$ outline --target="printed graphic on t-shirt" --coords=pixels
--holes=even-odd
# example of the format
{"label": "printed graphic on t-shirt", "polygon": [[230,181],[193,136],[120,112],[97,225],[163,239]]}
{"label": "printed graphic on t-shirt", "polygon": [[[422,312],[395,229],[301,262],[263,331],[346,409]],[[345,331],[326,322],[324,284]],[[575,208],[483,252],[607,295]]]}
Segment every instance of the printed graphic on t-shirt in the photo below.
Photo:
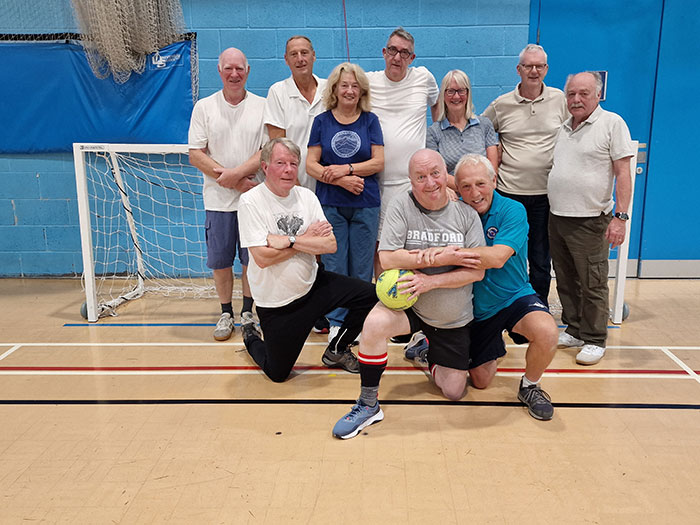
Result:
{"label": "printed graphic on t-shirt", "polygon": [[462,232],[431,229],[424,230],[410,229],[407,232],[406,244],[407,248],[411,245],[424,245],[426,244],[430,247],[435,247],[453,245],[463,246],[464,242],[464,235]]}
{"label": "printed graphic on t-shirt", "polygon": [[343,130],[334,135],[331,141],[331,145],[332,149],[337,156],[343,158],[350,158],[358,152],[361,146],[361,138],[356,132],[348,130]]}
{"label": "printed graphic on t-shirt", "polygon": [[282,233],[288,235],[296,235],[304,223],[304,218],[294,213],[290,214],[277,214],[275,217],[277,226]]}

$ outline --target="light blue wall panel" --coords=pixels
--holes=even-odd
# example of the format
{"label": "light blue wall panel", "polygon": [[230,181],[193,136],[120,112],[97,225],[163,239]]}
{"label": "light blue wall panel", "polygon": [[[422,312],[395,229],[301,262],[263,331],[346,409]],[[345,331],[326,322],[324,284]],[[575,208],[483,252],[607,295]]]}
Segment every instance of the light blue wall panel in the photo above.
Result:
{"label": "light blue wall panel", "polygon": [[[408,0],[399,4],[382,0],[346,0],[346,11],[351,59],[367,70],[383,69],[382,49],[390,32],[401,24],[416,35],[416,65],[428,66],[439,81],[449,69],[461,68],[472,78],[476,108],[479,112],[497,95],[513,88],[518,79],[514,71],[518,53],[527,42],[530,0],[466,0],[458,5],[436,0]],[[340,62],[347,59],[346,37],[342,0],[312,0],[305,2],[241,0],[181,0],[187,29],[198,33],[200,97],[206,96],[221,88],[216,66],[218,54],[226,47],[237,46],[247,53],[251,66],[248,88],[263,97],[271,84],[290,75],[282,57],[287,37],[296,34],[306,34],[313,40],[318,58],[315,71],[324,77]],[[78,221],[72,156],[68,154],[0,156],[0,275],[70,275],[82,272],[77,234]],[[0,19],[0,32],[60,32],[77,31],[69,0],[17,0]]]}

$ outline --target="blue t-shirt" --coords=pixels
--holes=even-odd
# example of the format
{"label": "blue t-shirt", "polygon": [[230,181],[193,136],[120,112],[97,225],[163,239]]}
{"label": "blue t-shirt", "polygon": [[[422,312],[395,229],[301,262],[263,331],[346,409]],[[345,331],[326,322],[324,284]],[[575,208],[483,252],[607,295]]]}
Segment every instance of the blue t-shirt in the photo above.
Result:
{"label": "blue t-shirt", "polygon": [[489,211],[481,217],[485,239],[487,246],[504,245],[511,247],[515,252],[506,262],[502,268],[487,269],[483,280],[475,282],[473,287],[475,320],[487,319],[510,305],[518,298],[536,293],[529,282],[527,270],[527,245],[529,229],[525,207],[520,203],[494,192],[492,204]]}
{"label": "blue t-shirt", "polygon": [[[371,151],[372,145],[383,145],[383,137],[378,118],[373,112],[362,112],[356,121],[347,125],[340,124],[335,118],[330,110],[315,117],[311,131],[308,146],[321,146],[321,155],[320,162],[322,166],[360,163],[371,159]],[[342,187],[317,181],[316,188],[316,194],[322,205],[345,207],[380,207],[380,195],[377,174],[364,177],[364,189],[359,195],[355,195]]]}

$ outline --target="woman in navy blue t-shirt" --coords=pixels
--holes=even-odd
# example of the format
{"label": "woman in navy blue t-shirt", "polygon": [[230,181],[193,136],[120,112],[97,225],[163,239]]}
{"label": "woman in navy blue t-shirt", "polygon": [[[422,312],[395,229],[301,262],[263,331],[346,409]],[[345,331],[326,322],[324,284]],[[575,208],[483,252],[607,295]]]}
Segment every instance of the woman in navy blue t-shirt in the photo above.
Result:
{"label": "woman in navy blue t-shirt", "polygon": [[[332,225],[337,244],[337,253],[321,255],[326,270],[370,281],[373,274],[373,262],[379,221],[380,197],[377,175],[384,167],[383,138],[378,118],[371,110],[369,81],[361,67],[350,63],[342,63],[333,70],[328,79],[323,95],[327,111],[315,117],[309,138],[306,171],[317,180],[316,193],[327,219]],[[335,310],[327,315],[331,326],[330,340],[342,324],[345,314],[345,310]]]}

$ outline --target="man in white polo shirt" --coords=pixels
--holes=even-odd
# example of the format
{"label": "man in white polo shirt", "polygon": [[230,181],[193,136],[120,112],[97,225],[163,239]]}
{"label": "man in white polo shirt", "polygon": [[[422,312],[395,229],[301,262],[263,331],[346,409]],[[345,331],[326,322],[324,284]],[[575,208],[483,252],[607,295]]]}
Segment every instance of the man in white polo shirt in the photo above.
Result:
{"label": "man in white polo shirt", "polygon": [[326,110],[321,100],[326,81],[313,74],[313,67],[316,57],[311,41],[307,36],[296,35],[289,38],[286,44],[284,59],[291,72],[291,77],[271,85],[266,101],[264,119],[270,138],[287,137],[300,147],[302,157],[299,172],[299,184],[315,191],[315,179],[307,174],[305,170],[308,141],[314,117]]}
{"label": "man in white polo shirt", "polygon": [[221,315],[214,332],[215,340],[227,340],[233,332],[234,318],[232,307],[233,275],[232,267],[237,250],[243,270],[242,279],[243,296],[242,321],[253,319],[252,309],[253,303],[247,279],[248,252],[239,244],[238,219],[237,211],[240,195],[257,184],[255,177],[260,165],[260,149],[267,139],[262,120],[265,99],[247,91],[245,87],[250,70],[246,57],[239,49],[230,48],[223,51],[219,58],[218,69],[223,85],[223,89],[197,102],[192,113],[188,137],[190,163],[204,174],[203,198],[206,215],[207,266],[213,270],[214,283],[221,305]]}
{"label": "man in white polo shirt", "polygon": [[[631,194],[630,160],[635,152],[627,125],[619,115],[603,110],[599,105],[603,82],[598,72],[584,72],[569,76],[565,88],[567,104],[572,117],[562,124],[555,143],[553,165],[548,182],[548,192],[551,210],[549,223],[550,245],[557,283],[557,289],[562,305],[562,321],[568,328],[558,337],[561,346],[583,347],[576,357],[577,364],[591,365],[600,361],[605,353],[609,312],[608,267],[609,246],[616,247],[624,242]],[[614,188],[616,201],[612,200]]]}
{"label": "man in white polo shirt", "polygon": [[483,114],[490,119],[499,135],[502,152],[501,162],[498,168],[497,190],[500,194],[524,204],[529,225],[528,252],[529,280],[541,300],[547,305],[551,281],[551,261],[548,234],[549,204],[547,194],[547,178],[551,168],[555,138],[562,123],[569,117],[564,94],[561,90],[545,85],[544,80],[548,72],[547,55],[541,46],[529,43],[520,53],[517,68],[521,81],[514,90],[498,97],[486,109]]}

